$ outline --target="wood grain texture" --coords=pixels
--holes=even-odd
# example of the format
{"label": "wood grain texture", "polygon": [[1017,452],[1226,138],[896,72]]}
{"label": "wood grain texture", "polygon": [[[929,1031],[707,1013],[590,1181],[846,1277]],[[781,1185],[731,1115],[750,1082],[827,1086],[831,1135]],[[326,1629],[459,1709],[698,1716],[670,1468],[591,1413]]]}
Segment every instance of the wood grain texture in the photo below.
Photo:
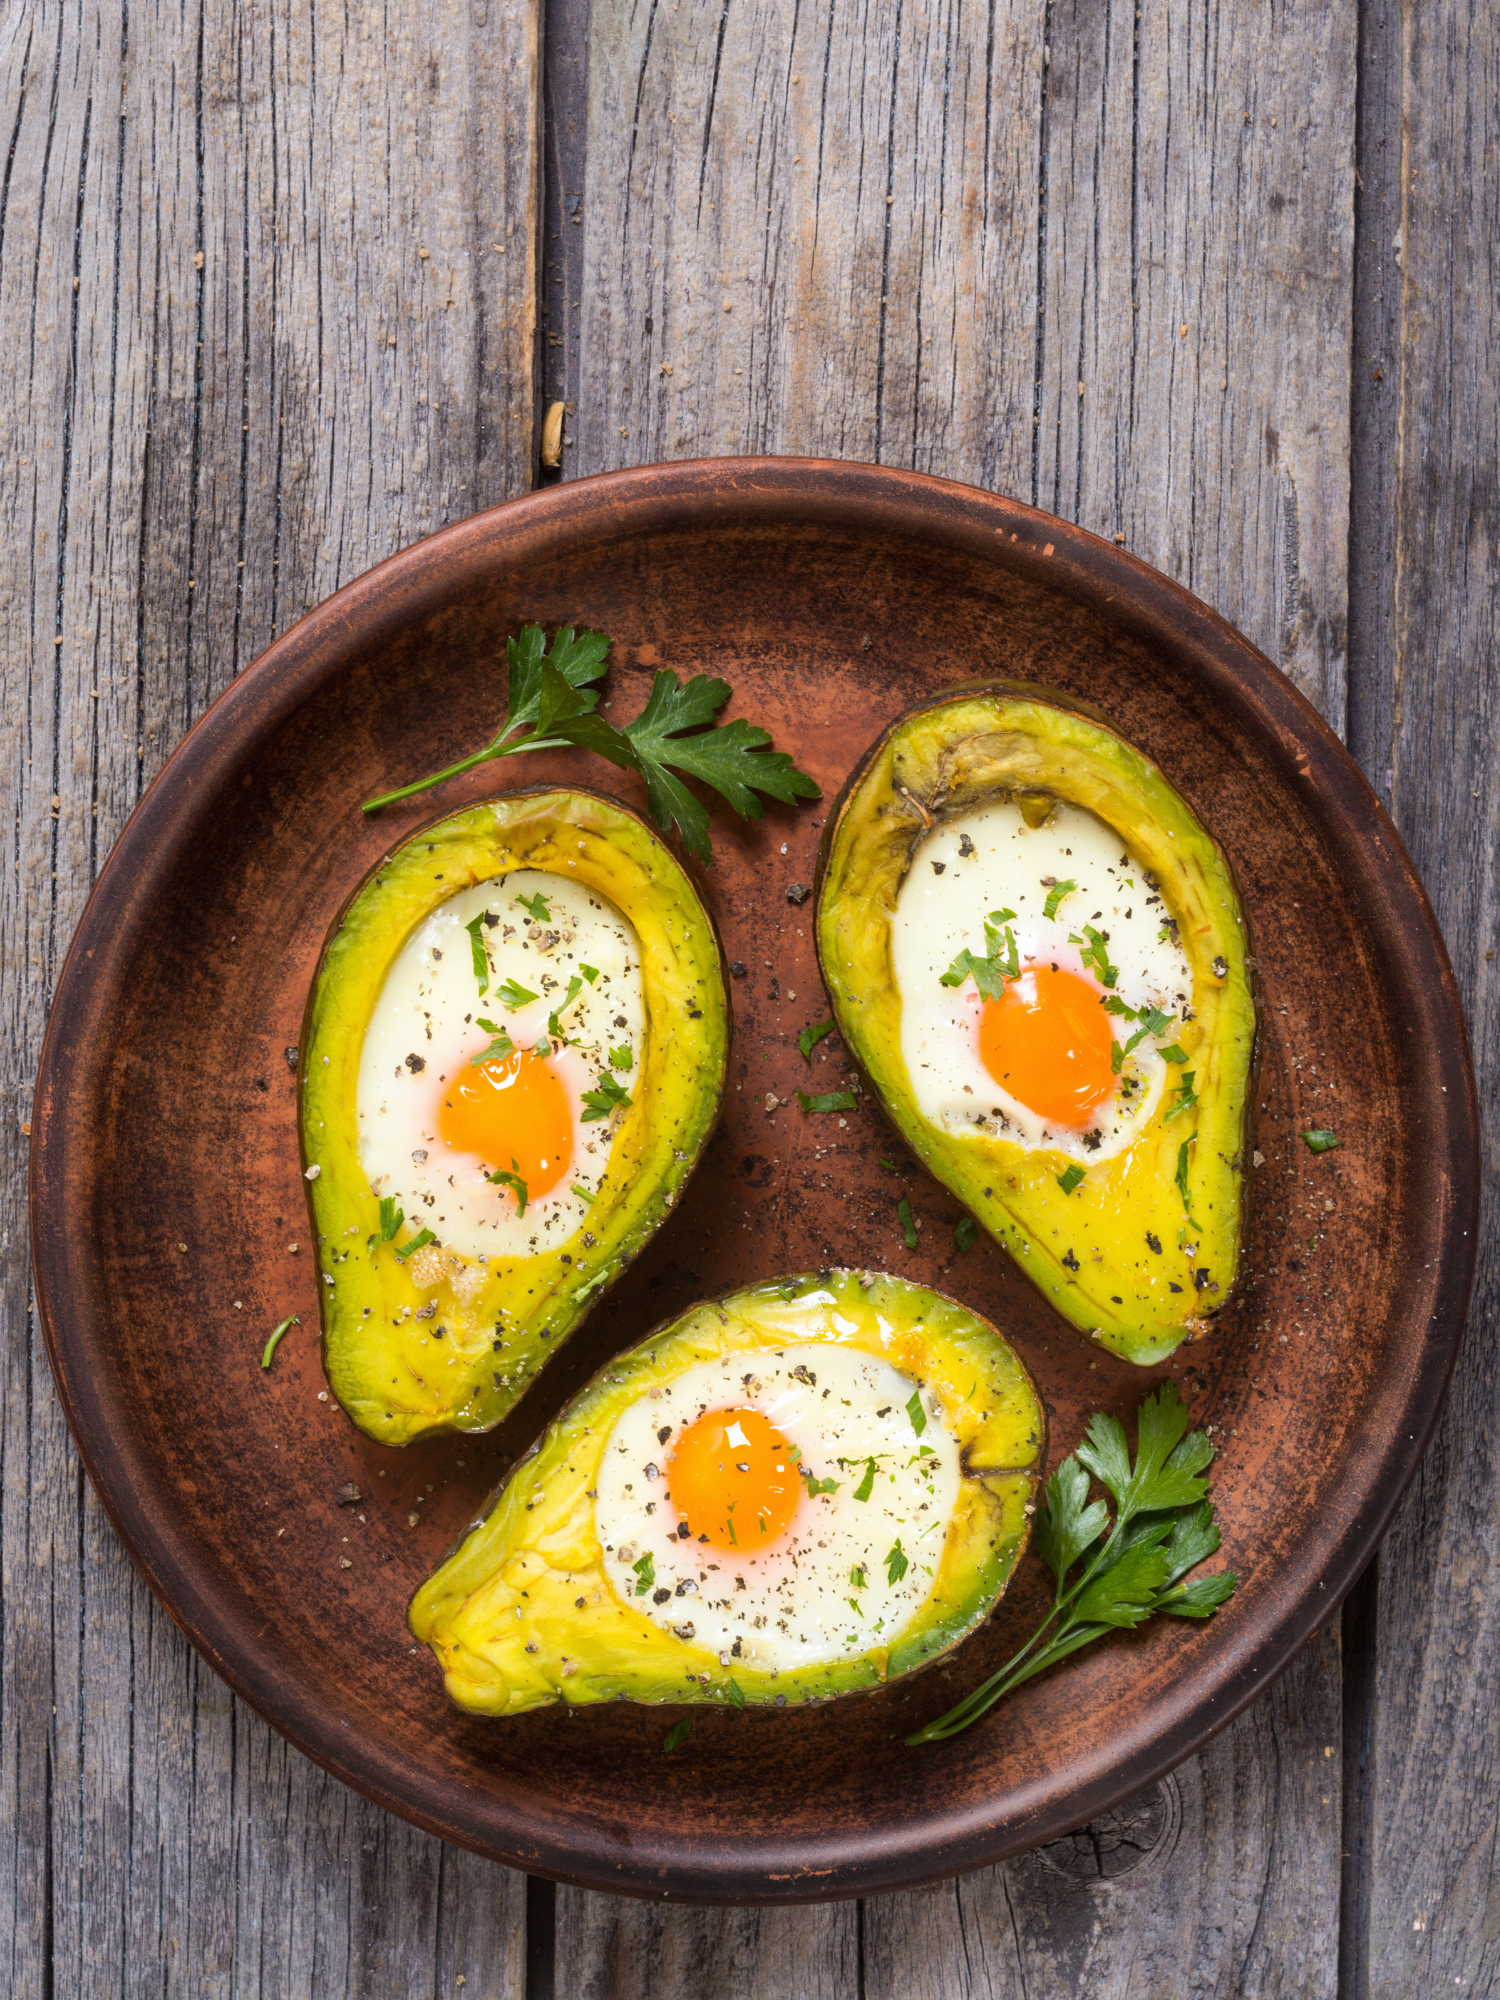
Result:
{"label": "wood grain texture", "polygon": [[[73,1461],[29,1311],[21,1201],[30,1082],[51,986],[93,872],[141,789],[206,700],[303,606],[423,529],[524,486],[531,454],[535,39],[529,10],[447,0],[401,17],[248,4],[69,11],[43,0],[0,21],[0,375],[9,425],[0,476],[0,739],[11,833],[0,878],[0,1513],[3,1565],[0,1963],[13,1992],[60,1990],[452,1991],[517,1992],[518,1884],[404,1829],[329,1784],[221,1692],[125,1565]],[[595,22],[587,199],[587,340],[570,472],[708,451],[818,451],[904,462],[1032,497],[1127,543],[1224,609],[1337,720],[1343,712],[1350,170],[1354,109],[1351,9],[1074,6],[747,6],[612,0]],[[1353,356],[1381,385],[1381,530],[1359,544],[1381,601],[1350,700],[1350,734],[1424,868],[1464,982],[1493,1136],[1497,937],[1493,521],[1495,496],[1495,25],[1463,0],[1412,11],[1382,0],[1363,14],[1391,37],[1388,188],[1365,257],[1400,243],[1387,334]],[[1316,1758],[1337,1732],[1337,1662],[1323,1641],[1250,1716],[1179,1777],[1178,1861],[1227,1917],[1194,1933],[1151,1861],[1117,1883],[1079,1888],[1041,1856],[928,1896],[866,1906],[866,1986],[912,1991],[930,1949],[948,1993],[1058,1990],[1079,1966],[1102,1992],[1193,1991],[1330,1991],[1326,1914],[1333,1887]],[[1358,1992],[1500,1991],[1493,1801],[1496,1257],[1491,1215],[1473,1332],[1441,1437],[1382,1559],[1372,1881]],[[564,1894],[557,1964],[590,1992],[695,1990],[855,1991],[847,1913],[642,1911]]]}
{"label": "wood grain texture", "polygon": [[715,1910],[653,1905],[563,1888],[557,1895],[556,1994],[572,2000],[689,2000],[689,1996],[731,2000],[862,2000],[859,1961],[859,1904],[847,1903],[799,1908]]}
{"label": "wood grain texture", "polygon": [[716,0],[606,0],[595,8],[591,49],[585,273],[591,335],[584,348],[572,475],[654,460],[763,451],[898,463],[1025,495],[1029,482],[1036,327],[1036,229],[1043,12],[1018,0],[997,0],[987,15],[950,0],[922,9],[894,0],[798,7],[771,0],[733,7]]}
{"label": "wood grain texture", "polygon": [[[1354,22],[1332,10],[1105,6],[908,9],[900,0],[868,0],[857,8],[601,0],[592,33],[584,287],[588,308],[570,475],[658,458],[764,451],[875,458],[1019,494],[1128,545],[1225,611],[1341,726],[1345,715],[1354,75]],[[1181,1973],[1192,1992],[1326,1995],[1337,1982],[1339,1788],[1323,1752],[1341,1742],[1338,1649],[1328,1640],[1306,1651],[1277,1691],[1178,1776],[1186,1810],[1161,1903],[1119,1887],[1058,1898],[1030,1861],[970,1878],[951,1891],[865,1905],[867,1992],[1070,1993],[1083,1973],[1105,1993],[1163,1990]],[[612,1950],[643,1950],[645,1917],[615,1910]],[[1281,1776],[1242,1817],[1235,1808],[1267,1757]],[[1199,1883],[1203,1921],[1176,1906],[1183,1880]]]}
{"label": "wood grain texture", "polygon": [[1078,5],[909,8],[900,0],[869,0],[857,8],[608,0],[594,12],[585,279],[591,335],[582,356],[573,474],[670,457],[765,451],[876,459],[1011,492],[1112,536],[1209,599],[1283,665],[1337,727],[1344,716],[1355,24],[1340,10],[1152,7]]}
{"label": "wood grain texture", "polygon": [[7,1991],[448,1992],[467,1961],[467,1991],[514,1995],[521,1984],[521,1883],[412,1832],[330,1784],[229,1698],[133,1576],[82,1479],[58,1411],[28,1300],[23,1197],[30,1086],[52,983],[98,864],[145,784],[207,701],[303,607],[441,520],[525,487],[531,455],[536,30],[530,9],[454,0],[401,16],[227,4],[70,9],[43,2],[9,10],[0,29],[0,404],[8,414],[0,487],[0,754],[8,835],[0,885],[0,1284],[4,1580],[0,1934]]}
{"label": "wood grain texture", "polygon": [[1050,16],[1035,503],[1113,536],[1208,600],[1284,669],[1337,730],[1343,728],[1346,663],[1355,18],[1351,9],[1278,4],[1254,8],[1058,0]]}
{"label": "wood grain texture", "polygon": [[[1365,146],[1378,206],[1370,221],[1369,329],[1357,358],[1383,471],[1386,521],[1372,520],[1360,550],[1373,588],[1357,745],[1409,844],[1443,924],[1469,1015],[1490,1184],[1500,1164],[1500,774],[1496,753],[1500,700],[1495,529],[1500,460],[1495,391],[1500,372],[1497,242],[1500,35],[1491,12],[1454,0],[1433,8],[1390,10],[1386,73]],[[1500,1694],[1500,1474],[1495,1457],[1500,1401],[1500,1212],[1488,1203],[1470,1328],[1437,1438],[1381,1555],[1370,1821],[1371,1864],[1358,1994],[1500,1994],[1500,1865],[1494,1812],[1500,1769],[1494,1718]]]}
{"label": "wood grain texture", "polygon": [[[1088,1994],[1090,2000],[1140,2000],[1160,1994],[1325,1999],[1337,1950],[1337,1897],[1329,1894],[1326,1858],[1337,1851],[1340,1801],[1338,1735],[1315,1740],[1330,1718],[1323,1691],[1338,1682],[1338,1640],[1331,1629],[1313,1640],[1300,1664],[1240,1721],[1128,1813],[1092,1832],[930,1890],[871,1900],[863,1906],[865,1994],[869,2000],[1031,2000],[1038,1995]],[[1308,1863],[1316,1856],[1316,1881],[1309,1894]]]}

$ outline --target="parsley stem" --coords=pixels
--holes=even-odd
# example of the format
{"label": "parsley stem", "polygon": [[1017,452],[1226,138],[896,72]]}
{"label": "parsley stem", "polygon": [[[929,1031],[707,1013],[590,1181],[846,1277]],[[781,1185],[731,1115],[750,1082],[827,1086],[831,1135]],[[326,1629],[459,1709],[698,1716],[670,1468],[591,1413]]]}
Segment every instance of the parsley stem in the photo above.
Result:
{"label": "parsley stem", "polygon": [[300,1325],[300,1317],[294,1314],[286,1317],[273,1330],[265,1346],[260,1364],[263,1370],[268,1370],[277,1347],[282,1339],[293,1325]]}
{"label": "parsley stem", "polygon": [[1108,1562],[1111,1552],[1136,1510],[1121,1505],[1114,1523],[1081,1577],[1068,1590],[1056,1589],[1053,1606],[1021,1648],[979,1687],[947,1713],[903,1740],[908,1746],[943,1740],[970,1726],[1012,1690],[1111,1628],[1105,1625],[1075,1625],[1067,1615],[1068,1608]]}
{"label": "parsley stem", "polygon": [[424,792],[487,761],[514,754],[552,749],[573,747],[564,739],[542,738],[533,735],[508,742],[504,732],[483,749],[436,773],[364,803],[361,811],[370,813]]}

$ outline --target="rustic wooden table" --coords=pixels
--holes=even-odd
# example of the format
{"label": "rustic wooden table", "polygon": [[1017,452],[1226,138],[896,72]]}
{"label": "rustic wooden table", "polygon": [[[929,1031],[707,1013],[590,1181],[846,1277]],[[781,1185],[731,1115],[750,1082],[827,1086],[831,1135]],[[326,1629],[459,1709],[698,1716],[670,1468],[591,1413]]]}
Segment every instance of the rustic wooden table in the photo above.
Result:
{"label": "rustic wooden table", "polygon": [[653,1907],[527,1881],[390,1820],[291,1752],[195,1658],[122,1556],[70,1449],[29,1300],[23,1209],[29,1094],[53,981],[98,865],[144,787],[207,701],[299,612],[412,538],[537,483],[542,406],[567,403],[562,477],[660,459],[756,451],[881,460],[1007,491],[1113,537],[1201,594],[1252,636],[1345,734],[1415,853],[1458,963],[1496,1158],[1497,728],[1500,26],[1475,0],[1337,5],[1111,0],[859,0],[456,0],[392,7],[10,0],[0,24],[0,524],[0,734],[7,801],[0,889],[3,1580],[0,1975],[10,1993],[581,1996],[1408,1995],[1500,1992],[1497,1693],[1496,1222],[1491,1209],[1473,1321],[1440,1434],[1376,1565],[1276,1687],[1204,1752],[1106,1826],[932,1891],[770,1912]]}

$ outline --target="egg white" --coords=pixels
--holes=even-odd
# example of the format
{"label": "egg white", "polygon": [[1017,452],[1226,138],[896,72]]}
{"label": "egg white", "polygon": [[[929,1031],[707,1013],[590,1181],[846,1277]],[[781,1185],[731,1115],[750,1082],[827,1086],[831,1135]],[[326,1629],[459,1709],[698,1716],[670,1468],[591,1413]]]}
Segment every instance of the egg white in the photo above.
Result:
{"label": "egg white", "polygon": [[[1013,909],[1011,926],[1021,964],[1069,970],[1105,992],[1070,935],[1082,936],[1085,923],[1107,933],[1109,962],[1119,969],[1114,993],[1132,1008],[1158,1007],[1180,1024],[1191,1019],[1191,974],[1167,907],[1112,828],[1084,809],[1060,803],[1041,828],[1030,828],[1014,802],[999,802],[941,823],[916,848],[891,920],[891,964],[901,1002],[901,1048],[918,1113],[946,1133],[984,1132],[1030,1149],[1045,1148],[1091,1164],[1127,1149],[1159,1103],[1168,1070],[1149,1036],[1125,1061],[1114,1093],[1083,1131],[1048,1123],[995,1082],[979,1053],[980,997],[971,978],[957,989],[941,985],[942,975],[965,948],[984,954],[984,918],[991,910]],[[1045,914],[1049,878],[1077,882],[1050,920]],[[1110,1017],[1117,1041],[1128,1040],[1137,1024]]]}
{"label": "egg white", "polygon": [[[595,1521],[609,1576],[622,1596],[664,1628],[735,1661],[770,1671],[856,1656],[891,1641],[916,1614],[931,1590],[962,1483],[958,1443],[945,1426],[937,1399],[921,1394],[926,1426],[918,1434],[908,1408],[917,1386],[885,1361],[852,1347],[812,1342],[700,1362],[624,1411],[607,1440],[597,1484]],[[753,1407],[777,1425],[814,1478],[836,1480],[837,1492],[810,1497],[804,1489],[788,1529],[774,1543],[751,1553],[681,1538],[669,1491],[669,1460],[676,1438],[705,1411]],[[909,1567],[893,1582],[886,1559],[898,1540]],[[638,1596],[636,1562],[652,1557],[653,1586]],[[873,1454],[878,1468],[868,1499],[855,1498]],[[856,1567],[864,1570],[863,1587],[850,1581]]]}
{"label": "egg white", "polygon": [[[641,1067],[645,1044],[645,1012],[638,939],[628,920],[599,892],[558,875],[525,869],[455,893],[416,928],[390,968],[366,1030],[356,1095],[361,1160],[373,1192],[394,1197],[412,1224],[431,1229],[440,1244],[472,1260],[520,1257],[558,1247],[583,1226],[589,1204],[574,1188],[596,1193],[608,1166],[612,1120],[582,1123],[581,1094],[593,1089],[611,1048],[630,1047],[633,1067],[618,1078],[628,1092]],[[570,1043],[551,1058],[571,1100],[574,1146],[570,1165],[554,1191],[528,1202],[523,1218],[512,1193],[485,1178],[497,1164],[447,1147],[437,1124],[444,1090],[493,1039],[476,1024],[481,1015],[507,1030],[518,1048],[546,1042],[549,1014],[559,1007],[580,964],[596,970],[558,1020]],[[480,995],[467,925],[487,911],[501,920],[482,932],[490,961],[489,991]],[[508,1012],[497,994],[507,979],[540,997]],[[544,896],[550,916],[540,923],[520,907],[520,897]]]}

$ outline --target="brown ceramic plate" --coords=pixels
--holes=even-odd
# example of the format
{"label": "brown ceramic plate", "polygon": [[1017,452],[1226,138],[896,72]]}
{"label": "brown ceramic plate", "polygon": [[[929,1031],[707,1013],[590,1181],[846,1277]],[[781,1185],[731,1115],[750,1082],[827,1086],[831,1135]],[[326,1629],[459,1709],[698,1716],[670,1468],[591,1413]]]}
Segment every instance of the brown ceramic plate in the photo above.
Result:
{"label": "brown ceramic plate", "polygon": [[[1273,665],[1184,590],[1106,543],[1016,503],[910,473],[810,462],[737,460],[653,468],[551,489],[447,529],[357,581],[278,640],[197,724],[143,800],[101,874],[57,990],[35,1098],[31,1206],[38,1295],[57,1382],[89,1475],[150,1586],[215,1669],[289,1740],[383,1806],[502,1861],[601,1888],[736,1902],[812,1899],[906,1886],[994,1860],[1077,1825],[1166,1771],[1253,1699],[1335,1607],[1383,1531],[1429,1437],[1461,1333],[1475,1246],[1477,1119],[1462,1016],[1438,927],[1389,819],[1339,743]],[[915,699],[982,670],[1049,682],[1099,703],[1192,800],[1237,867],[1257,939],[1266,1025],[1246,1287],[1209,1338],[1151,1378],[1086,1347],[986,1242],[957,1258],[952,1200],[917,1172],[893,1181],[876,1163],[894,1147],[868,1109],[839,1121],[764,1107],[843,1067],[836,1042],[804,1066],[794,1036],[827,1012],[794,882],[811,883],[824,806],[741,824],[715,807],[715,865],[701,877],[733,961],[737,1037],[725,1119],[679,1211],[499,1434],[391,1450],[369,1443],[324,1399],[289,1049],[329,920],[377,857],[423,820],[504,783],[589,782],[641,804],[632,780],[566,752],[480,771],[369,822],[358,801],[485,741],[498,720],[502,637],[530,620],[587,623],[615,635],[608,712],[634,714],[653,666],[716,672],[832,794],[873,736]],[[1101,1405],[1128,1417],[1148,1384],[1169,1372],[1222,1446],[1214,1485],[1239,1594],[1205,1629],[1165,1620],[1089,1651],[944,1747],[903,1750],[900,1733],[941,1711],[1005,1655],[1038,1610],[1034,1561],[985,1631],[936,1672],[802,1714],[702,1712],[686,1752],[662,1759],[668,1713],[626,1706],[487,1723],[456,1713],[403,1628],[406,1599],[537,1429],[605,1358],[702,1294],[831,1261],[887,1267],[956,1291],[1015,1340],[1049,1404],[1054,1457]],[[904,1250],[894,1209],[904,1189],[923,1224],[919,1251]],[[273,1322],[302,1313],[266,1375],[259,1351]],[[1296,1133],[1332,1125],[1340,1149],[1315,1159]],[[364,1504],[334,1504],[351,1479]]]}

